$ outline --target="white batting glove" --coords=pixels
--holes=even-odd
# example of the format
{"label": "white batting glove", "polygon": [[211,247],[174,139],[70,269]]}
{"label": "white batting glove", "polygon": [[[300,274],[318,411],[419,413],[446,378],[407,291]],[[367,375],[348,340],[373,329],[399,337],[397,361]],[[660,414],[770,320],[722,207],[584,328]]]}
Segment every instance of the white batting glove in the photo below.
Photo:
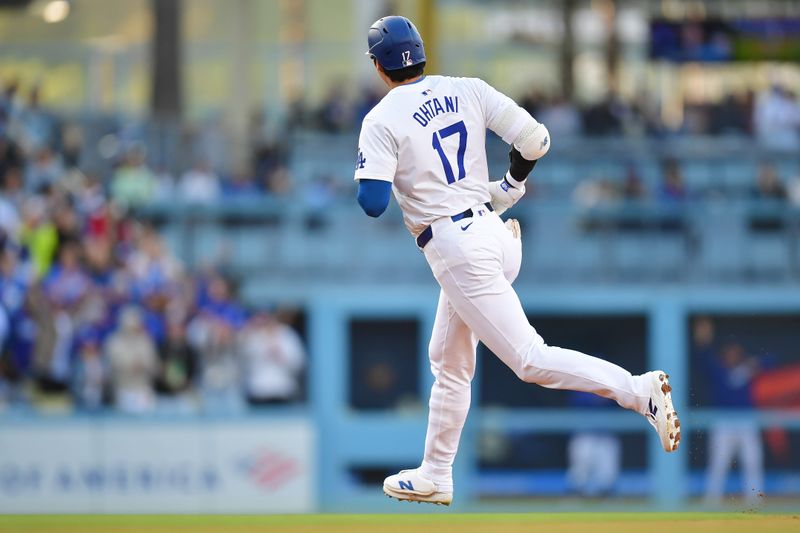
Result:
{"label": "white batting glove", "polygon": [[489,183],[489,189],[492,205],[496,213],[500,215],[515,204],[525,193],[525,187],[524,182],[517,182],[507,174],[503,179]]}

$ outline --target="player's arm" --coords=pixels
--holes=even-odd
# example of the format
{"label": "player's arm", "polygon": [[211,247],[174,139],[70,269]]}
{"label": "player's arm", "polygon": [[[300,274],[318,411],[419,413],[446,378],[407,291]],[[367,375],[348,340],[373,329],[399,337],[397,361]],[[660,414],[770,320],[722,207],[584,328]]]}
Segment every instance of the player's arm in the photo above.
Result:
{"label": "player's arm", "polygon": [[364,122],[359,138],[359,145],[356,169],[354,178],[359,182],[357,201],[368,216],[379,217],[388,207],[393,179],[397,168],[397,151],[393,135],[386,127],[367,117]]}
{"label": "player's arm", "polygon": [[[525,157],[513,143],[509,155],[509,169],[505,175],[501,180],[490,182],[489,187],[493,207],[498,214],[501,214],[514,205],[525,193],[525,181],[537,162],[538,158],[532,160]],[[543,141],[549,144],[548,135]],[[542,129],[545,125],[540,124]]]}
{"label": "player's arm", "polygon": [[367,215],[371,217],[379,217],[386,209],[390,200],[391,188],[391,182],[365,178],[359,180],[358,194],[357,199],[359,204]]}
{"label": "player's arm", "polygon": [[514,205],[525,194],[525,181],[539,159],[546,154],[550,146],[549,132],[545,126],[537,121],[525,110],[508,97],[481,80],[476,81],[487,127],[500,136],[503,140],[511,145],[509,170],[502,180],[491,182],[489,187],[493,205],[499,214]]}

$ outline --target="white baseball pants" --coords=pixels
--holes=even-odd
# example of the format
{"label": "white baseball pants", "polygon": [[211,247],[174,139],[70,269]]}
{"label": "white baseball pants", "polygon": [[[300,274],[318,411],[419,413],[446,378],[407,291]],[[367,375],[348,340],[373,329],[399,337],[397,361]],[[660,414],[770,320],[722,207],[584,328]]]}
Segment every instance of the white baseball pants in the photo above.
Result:
{"label": "white baseball pants", "polygon": [[645,380],[612,363],[571,350],[548,346],[529,323],[517,295],[511,285],[519,271],[521,263],[521,241],[515,238],[496,214],[479,205],[472,209],[476,216],[455,222],[446,217],[432,223],[433,237],[422,250],[441,289],[429,350],[432,372],[435,378],[431,393],[425,451],[420,473],[438,483],[442,491],[452,490],[452,466],[470,403],[470,387],[475,368],[477,341],[481,341],[524,381],[550,388],[590,392],[614,400],[623,407],[644,414],[649,397],[649,388]]}

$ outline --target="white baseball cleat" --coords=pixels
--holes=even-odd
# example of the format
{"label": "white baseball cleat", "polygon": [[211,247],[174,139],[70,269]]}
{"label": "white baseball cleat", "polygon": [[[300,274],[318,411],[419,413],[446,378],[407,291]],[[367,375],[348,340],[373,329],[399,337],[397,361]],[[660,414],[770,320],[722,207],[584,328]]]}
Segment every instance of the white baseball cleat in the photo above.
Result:
{"label": "white baseball cleat", "polygon": [[651,392],[647,412],[645,416],[658,434],[663,448],[667,452],[677,451],[680,441],[680,423],[671,398],[671,386],[667,374],[660,370],[646,373],[646,376],[650,379]]}
{"label": "white baseball cleat", "polygon": [[453,493],[439,491],[436,483],[422,476],[416,468],[411,470],[403,470],[397,474],[391,475],[385,479],[383,487],[384,493],[388,496],[403,501],[412,501],[437,504],[438,505],[451,505]]}

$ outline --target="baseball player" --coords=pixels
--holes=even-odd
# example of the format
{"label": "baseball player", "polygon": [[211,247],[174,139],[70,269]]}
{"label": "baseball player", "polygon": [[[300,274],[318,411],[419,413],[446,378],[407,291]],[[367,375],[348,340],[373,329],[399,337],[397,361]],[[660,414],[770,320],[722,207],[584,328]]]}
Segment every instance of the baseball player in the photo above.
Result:
{"label": "baseball player", "polygon": [[[423,253],[441,289],[429,350],[434,382],[429,403],[429,416],[423,461],[420,466],[385,478],[384,493],[396,499],[450,505],[453,495],[452,466],[470,403],[470,387],[475,368],[477,341],[481,341],[524,381],[550,388],[589,392],[615,400],[619,405],[644,415],[655,429],[666,452],[676,451],[680,440],[679,422],[672,403],[668,376],[660,370],[637,376],[610,362],[567,349],[549,346],[529,323],[512,284],[521,266],[521,243],[517,221],[502,222],[499,216],[525,194],[525,180],[539,158],[546,154],[551,145],[548,130],[510,99],[480,79],[423,75],[426,58],[422,38],[411,21],[398,15],[379,19],[368,31],[368,52],[378,75],[391,90],[362,120],[355,177],[358,182],[358,202],[369,216],[378,217],[386,208],[392,191],[404,215],[405,224]],[[489,181],[485,145],[487,127],[511,145],[509,170],[500,181]]]}

